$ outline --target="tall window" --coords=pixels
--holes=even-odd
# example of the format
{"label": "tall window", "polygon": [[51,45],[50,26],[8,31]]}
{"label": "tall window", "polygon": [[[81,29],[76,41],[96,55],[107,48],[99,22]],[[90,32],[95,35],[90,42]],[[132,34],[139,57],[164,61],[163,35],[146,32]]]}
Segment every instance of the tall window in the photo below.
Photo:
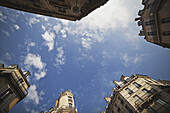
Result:
{"label": "tall window", "polygon": [[127,88],[125,89],[128,93],[129,94],[131,95],[133,92],[131,89]]}
{"label": "tall window", "polygon": [[125,107],[129,113],[133,113],[133,112],[126,104]]}
{"label": "tall window", "polygon": [[121,104],[125,103],[124,102],[122,98],[118,97],[118,99],[119,99]]}
{"label": "tall window", "polygon": [[70,99],[72,99],[72,97],[70,96],[67,97]]}
{"label": "tall window", "polygon": [[163,106],[165,107],[169,107],[169,104],[165,102],[165,101],[161,99],[157,99],[156,102],[157,102]]}
{"label": "tall window", "polygon": [[132,84],[134,85],[138,88],[142,87],[141,86],[141,85],[135,82]]}
{"label": "tall window", "polygon": [[68,99],[69,102],[72,102],[72,99]]}
{"label": "tall window", "polygon": [[9,88],[3,92],[0,96],[0,104],[11,94],[13,93],[11,89]]}
{"label": "tall window", "polygon": [[143,100],[137,95],[133,96],[133,98],[139,103],[141,103]]}
{"label": "tall window", "polygon": [[166,23],[170,23],[170,17],[166,17],[168,18],[162,18],[161,20],[162,24]]}
{"label": "tall window", "polygon": [[141,90],[145,93],[148,93],[149,91],[145,88]]}
{"label": "tall window", "polygon": [[115,106],[116,107],[118,112],[120,112],[120,109],[118,105],[116,103]]}
{"label": "tall window", "polygon": [[148,79],[144,79],[147,81],[151,83],[153,83]]}
{"label": "tall window", "polygon": [[72,104],[70,102],[69,104],[69,108],[72,108]]}
{"label": "tall window", "polygon": [[163,36],[170,36],[170,31],[164,31],[163,34]]}

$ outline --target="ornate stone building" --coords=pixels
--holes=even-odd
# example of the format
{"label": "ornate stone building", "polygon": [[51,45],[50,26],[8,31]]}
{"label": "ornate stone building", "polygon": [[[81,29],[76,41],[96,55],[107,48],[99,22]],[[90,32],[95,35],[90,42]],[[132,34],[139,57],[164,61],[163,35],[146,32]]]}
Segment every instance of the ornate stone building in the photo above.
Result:
{"label": "ornate stone building", "polygon": [[27,90],[30,86],[30,85],[27,80],[27,79],[30,75],[29,71],[22,72],[22,71],[19,67],[18,69],[18,65],[11,65],[8,67],[4,67],[4,65],[2,64],[0,64],[0,113],[7,113],[11,110],[13,106],[26,97],[28,93]]}
{"label": "ornate stone building", "polygon": [[[107,101],[108,106],[105,107],[106,111],[106,113],[168,113],[170,110],[170,83],[169,81],[159,80],[157,81],[145,75],[134,74],[130,77],[127,77],[123,75],[121,77],[120,82],[116,81],[112,81],[115,83],[116,87],[111,91],[114,93],[109,96],[111,97],[105,97],[106,103]],[[104,113],[103,111],[100,113]]]}
{"label": "ornate stone building", "polygon": [[170,7],[170,0],[142,0],[142,5],[143,3],[144,7],[142,10],[139,10],[138,15],[141,16],[137,18],[134,20],[138,21],[138,26],[142,26],[142,28],[139,34],[141,36],[146,36],[143,38],[150,42],[161,46],[165,48],[170,48],[170,11],[169,13]]}
{"label": "ornate stone building", "polygon": [[72,90],[66,90],[62,92],[62,94],[61,92],[59,97],[56,101],[56,103],[55,107],[51,107],[48,112],[40,112],[43,113],[78,113],[77,110],[76,108],[75,110],[74,96],[71,91]]}
{"label": "ornate stone building", "polygon": [[103,5],[109,0],[0,0],[0,5],[11,8],[25,11],[33,13],[35,13],[48,16],[60,18],[69,20],[73,20],[74,21],[79,20],[84,17],[86,16],[94,10],[102,5]]}

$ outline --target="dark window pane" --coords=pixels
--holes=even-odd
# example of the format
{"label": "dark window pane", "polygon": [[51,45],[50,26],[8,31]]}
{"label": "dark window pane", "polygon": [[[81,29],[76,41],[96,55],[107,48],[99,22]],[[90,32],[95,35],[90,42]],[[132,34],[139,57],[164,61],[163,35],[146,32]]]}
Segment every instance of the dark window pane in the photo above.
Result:
{"label": "dark window pane", "polygon": [[135,82],[132,84],[134,85],[138,88],[142,87],[141,86],[141,85]]}
{"label": "dark window pane", "polygon": [[130,94],[132,94],[134,92],[128,88],[124,89]]}

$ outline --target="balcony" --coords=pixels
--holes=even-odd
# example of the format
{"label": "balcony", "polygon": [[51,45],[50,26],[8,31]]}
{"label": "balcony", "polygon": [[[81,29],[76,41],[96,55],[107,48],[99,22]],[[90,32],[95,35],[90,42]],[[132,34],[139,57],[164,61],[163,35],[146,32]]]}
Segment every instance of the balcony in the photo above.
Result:
{"label": "balcony", "polygon": [[152,89],[149,93],[144,94],[141,98],[136,100],[135,102],[135,106],[136,106],[138,110],[140,110],[144,108],[148,105],[153,102],[153,100],[159,95],[159,91],[158,93],[157,91]]}
{"label": "balcony", "polygon": [[12,80],[16,81],[14,82],[18,84],[17,85],[21,91],[24,95],[25,97],[28,93],[25,87],[21,82],[25,82],[23,81],[21,81],[17,74],[15,73],[17,72],[13,72],[16,74],[12,74],[12,75],[14,79]]}

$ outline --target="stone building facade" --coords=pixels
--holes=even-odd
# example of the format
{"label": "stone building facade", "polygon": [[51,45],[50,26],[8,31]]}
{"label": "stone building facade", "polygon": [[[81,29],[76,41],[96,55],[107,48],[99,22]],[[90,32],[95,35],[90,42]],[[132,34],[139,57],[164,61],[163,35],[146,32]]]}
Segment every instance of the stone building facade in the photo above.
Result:
{"label": "stone building facade", "polygon": [[3,6],[11,8],[25,11],[33,13],[35,13],[48,16],[65,19],[74,21],[79,20],[84,17],[86,16],[94,10],[99,7],[105,4],[108,0],[0,0],[0,5]]}
{"label": "stone building facade", "polygon": [[30,72],[28,71],[22,72],[22,71],[19,67],[18,69],[18,65],[11,65],[8,67],[4,67],[4,65],[2,64],[0,64],[0,113],[7,113],[11,110],[13,106],[26,97],[28,93],[27,90],[30,86],[30,85],[27,80],[27,79],[30,75]]}
{"label": "stone building facade", "polygon": [[[106,113],[168,113],[170,110],[170,86],[169,81],[159,80],[157,81],[145,75],[134,74],[130,77],[127,77],[123,75],[121,77],[120,82],[116,81],[113,81],[116,86],[112,91],[114,93],[109,97],[105,97],[106,103],[107,101],[108,106],[105,107]],[[100,112],[103,113],[105,112]]]}
{"label": "stone building facade", "polygon": [[56,101],[56,103],[55,107],[51,107],[48,112],[43,112],[43,111],[40,113],[78,113],[76,107],[75,109],[74,96],[71,91],[72,90],[66,90],[62,92],[62,94],[61,92],[59,97]]}
{"label": "stone building facade", "polygon": [[138,21],[138,26],[142,26],[142,30],[141,28],[139,35],[141,36],[145,36],[144,39],[145,39],[149,42],[159,45],[165,48],[170,48],[170,11],[169,13],[170,7],[170,0],[142,0],[142,5],[143,3],[144,7],[142,10],[139,10],[138,15],[141,16],[137,18],[134,20]]}

